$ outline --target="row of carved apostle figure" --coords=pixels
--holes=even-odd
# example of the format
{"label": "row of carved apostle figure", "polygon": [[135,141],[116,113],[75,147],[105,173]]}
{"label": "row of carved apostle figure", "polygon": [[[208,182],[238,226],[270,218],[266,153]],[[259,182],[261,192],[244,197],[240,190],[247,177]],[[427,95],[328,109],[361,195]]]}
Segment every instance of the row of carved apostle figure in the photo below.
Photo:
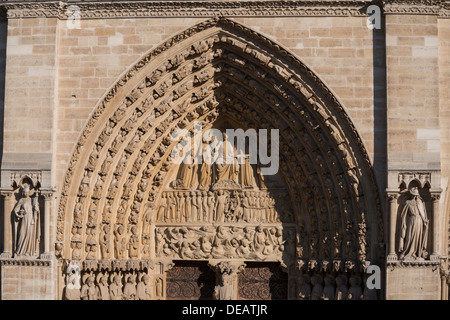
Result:
{"label": "row of carved apostle figure", "polygon": [[262,191],[255,191],[219,190],[217,191],[182,191],[164,192],[161,197],[157,211],[156,221],[161,222],[265,222],[279,222],[281,217],[275,206],[275,199],[266,192]]}
{"label": "row of carved apostle figure", "polygon": [[[64,298],[67,300],[150,300],[153,296],[150,284],[150,277],[146,274],[142,274],[139,276],[135,274],[124,275],[122,274],[109,275],[106,272],[104,275],[100,274],[96,276],[94,274],[86,276],[82,286],[76,283],[78,281],[76,277],[69,278],[64,294]],[[162,296],[162,279],[157,278],[155,284],[156,296]],[[125,285],[122,284],[124,280]]]}
{"label": "row of carved apostle figure", "polygon": [[367,288],[367,286],[361,284],[361,277],[357,275],[351,275],[349,279],[346,275],[342,274],[335,277],[328,274],[323,277],[321,274],[315,274],[311,275],[307,274],[303,274],[299,276],[297,281],[298,295],[298,300],[377,300],[377,295],[376,290]]}

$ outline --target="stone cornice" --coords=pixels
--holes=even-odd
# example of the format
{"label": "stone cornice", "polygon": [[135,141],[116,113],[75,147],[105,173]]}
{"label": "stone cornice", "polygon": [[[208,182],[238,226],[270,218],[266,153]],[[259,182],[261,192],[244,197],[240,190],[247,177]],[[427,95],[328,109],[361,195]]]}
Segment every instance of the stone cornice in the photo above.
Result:
{"label": "stone cornice", "polygon": [[367,16],[365,8],[372,3],[368,0],[345,1],[333,0],[311,0],[307,1],[291,0],[284,1],[266,0],[249,1],[241,0],[227,0],[215,1],[195,0],[193,1],[86,1],[81,2],[49,1],[32,2],[26,1],[21,2],[17,1],[0,2],[0,7],[7,11],[7,18],[55,17],[54,18],[66,19],[70,17],[69,6],[76,6],[80,8],[79,15],[81,19],[110,18],[170,17],[210,17],[219,16],[234,17],[257,16]]}
{"label": "stone cornice", "polygon": [[388,269],[392,271],[397,268],[412,268],[427,267],[432,268],[434,272],[435,271],[439,268],[441,262],[438,260],[398,260],[394,261],[387,261],[386,264]]}
{"label": "stone cornice", "polygon": [[[67,19],[71,17],[70,5],[80,7],[79,18],[84,19],[113,18],[175,17],[212,17],[216,16],[237,17],[264,16],[367,16],[365,8],[374,3],[369,0],[342,1],[338,0],[286,0],[282,1],[268,0],[249,1],[245,0],[226,0],[210,1],[202,0],[180,1],[175,0],[169,1],[156,0],[152,1],[95,1],[70,2],[64,1],[0,1],[0,9],[5,12],[9,19],[41,17]],[[442,18],[450,18],[450,2],[443,0],[379,0],[378,5],[383,7],[384,14],[414,14],[437,15]]]}
{"label": "stone cornice", "polygon": [[446,5],[446,1],[434,0],[381,0],[381,5],[383,6],[383,10],[385,14],[392,14],[427,15],[440,15],[441,9],[442,11],[445,5]]}
{"label": "stone cornice", "polygon": [[441,8],[439,14],[440,17],[443,18],[450,18],[450,1],[446,1],[441,4]]}
{"label": "stone cornice", "polygon": [[23,259],[17,258],[19,259],[7,258],[1,258],[0,261],[0,265],[3,266],[51,266],[52,264],[52,260],[45,259]]}

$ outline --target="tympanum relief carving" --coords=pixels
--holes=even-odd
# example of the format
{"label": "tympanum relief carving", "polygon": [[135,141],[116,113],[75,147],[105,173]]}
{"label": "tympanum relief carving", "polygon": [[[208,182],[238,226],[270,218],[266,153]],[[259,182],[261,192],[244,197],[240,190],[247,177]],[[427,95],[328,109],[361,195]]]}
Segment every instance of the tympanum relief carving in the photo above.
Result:
{"label": "tympanum relief carving", "polygon": [[[215,19],[192,27],[150,52],[121,78],[95,109],[75,148],[62,188],[57,220],[57,257],[93,263],[109,259],[118,260],[161,259],[168,263],[176,258],[202,259],[248,259],[292,263],[296,257],[308,265],[331,265],[340,270],[346,265],[354,266],[374,258],[375,238],[382,239],[382,230],[371,238],[369,232],[377,233],[377,226],[367,228],[367,215],[374,221],[380,218],[380,208],[369,160],[361,142],[343,108],[322,82],[297,59],[274,43],[241,25],[226,19]],[[278,184],[262,174],[260,166],[247,163],[218,165],[188,164],[175,167],[168,157],[175,145],[170,136],[179,128],[192,132],[194,121],[203,121],[206,127],[218,126],[219,120],[228,118],[236,128],[280,128],[280,166]],[[72,222],[71,232],[67,232],[65,218]],[[201,38],[200,33],[211,28],[217,28]],[[135,74],[142,74],[142,79],[134,79]],[[99,136],[90,138],[95,131]]]}

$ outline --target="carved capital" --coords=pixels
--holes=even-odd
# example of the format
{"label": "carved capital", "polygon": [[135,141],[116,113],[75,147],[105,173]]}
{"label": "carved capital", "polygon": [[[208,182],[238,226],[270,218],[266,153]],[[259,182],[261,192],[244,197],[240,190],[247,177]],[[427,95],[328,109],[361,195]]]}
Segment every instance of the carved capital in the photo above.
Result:
{"label": "carved capital", "polygon": [[12,257],[12,253],[10,252],[4,252],[0,254],[0,259],[11,259]]}
{"label": "carved capital", "polygon": [[246,264],[242,261],[209,261],[208,264],[212,269],[218,273],[223,274],[237,274],[243,271],[246,266]]}
{"label": "carved capital", "polygon": [[398,193],[387,193],[387,197],[390,202],[396,201],[398,199],[399,195]]}
{"label": "carved capital", "polygon": [[1,190],[0,193],[0,195],[4,197],[6,199],[10,199],[13,195],[14,192],[11,190]]}
{"label": "carved capital", "polygon": [[305,260],[301,259],[299,259],[298,261],[297,259],[296,269],[300,271],[303,269],[304,269],[305,264],[306,264]]}
{"label": "carved capital", "polygon": [[41,195],[43,196],[45,201],[49,201],[52,200],[54,193],[52,192],[42,192],[41,190]]}
{"label": "carved capital", "polygon": [[40,259],[45,260],[52,260],[54,258],[54,254],[49,252],[44,252],[46,253],[41,253],[39,257]]}
{"label": "carved capital", "polygon": [[389,254],[386,259],[388,260],[386,261],[397,261],[398,259],[398,258],[397,254]]}
{"label": "carved capital", "polygon": [[431,195],[431,200],[434,202],[439,202],[440,200],[440,196],[441,198],[440,192],[439,194],[433,193]]}

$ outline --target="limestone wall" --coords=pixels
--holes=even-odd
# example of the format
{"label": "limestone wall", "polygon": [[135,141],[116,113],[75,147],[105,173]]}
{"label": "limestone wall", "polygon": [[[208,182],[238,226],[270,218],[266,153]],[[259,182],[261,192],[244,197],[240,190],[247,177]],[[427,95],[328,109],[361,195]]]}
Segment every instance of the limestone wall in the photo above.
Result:
{"label": "limestone wall", "polygon": [[[381,193],[386,187],[396,188],[398,170],[426,170],[439,175],[438,183],[432,187],[443,188],[439,217],[439,249],[441,254],[446,254],[447,248],[448,208],[448,183],[450,175],[450,110],[449,100],[450,54],[450,19],[439,18],[435,15],[386,15],[385,28],[380,31],[367,29],[365,16],[331,17],[261,17],[232,18],[288,48],[319,75],[345,106],[365,144],[373,162]],[[0,33],[0,58],[3,45],[6,50],[6,60],[0,59],[0,75],[5,64],[4,108],[0,108],[0,122],[3,127],[0,188],[10,188],[10,170],[45,170],[43,179],[47,187],[54,186],[59,190],[75,144],[91,112],[106,92],[123,73],[146,52],[164,40],[207,18],[137,18],[115,19],[83,19],[79,29],[72,29],[65,19],[39,17],[20,19],[12,18],[0,25],[7,33],[7,39]],[[423,297],[440,298],[434,293],[428,293],[436,289],[435,271],[425,269],[417,274],[424,282]],[[386,298],[414,297],[400,294],[406,287],[395,276],[407,269],[397,269],[386,277],[393,285]],[[5,297],[19,297],[11,286],[20,280],[11,276],[11,284],[3,284]],[[52,210],[50,233],[54,235],[56,210]],[[2,275],[12,275],[12,266],[2,267]],[[51,292],[29,291],[50,298]],[[27,275],[28,267],[19,267]],[[57,198],[51,207],[57,208]],[[388,168],[392,174],[388,178]]]}

